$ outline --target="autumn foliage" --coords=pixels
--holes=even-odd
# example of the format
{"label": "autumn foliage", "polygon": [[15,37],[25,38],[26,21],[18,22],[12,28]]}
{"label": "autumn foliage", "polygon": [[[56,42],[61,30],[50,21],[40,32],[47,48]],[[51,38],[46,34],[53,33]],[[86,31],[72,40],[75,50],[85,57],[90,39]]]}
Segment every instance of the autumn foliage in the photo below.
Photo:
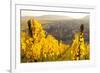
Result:
{"label": "autumn foliage", "polygon": [[[84,34],[83,32],[80,36],[80,33],[76,33],[74,37],[73,42],[71,45],[62,43],[62,41],[58,41],[56,38],[51,35],[50,34],[46,35],[46,31],[42,28],[42,26],[39,22],[39,21],[35,19],[31,19],[33,20],[30,20],[31,27],[29,33],[23,32],[21,32],[21,62],[40,62],[49,61],[68,60],[76,60],[89,59],[89,44],[85,43],[84,38]],[[70,58],[68,57],[67,59],[67,55],[69,55],[70,53]],[[70,50],[68,53],[67,50],[68,50],[70,49]],[[81,42],[79,41],[80,39],[81,41]],[[82,37],[81,39],[79,38]],[[30,33],[31,31],[31,35]]]}

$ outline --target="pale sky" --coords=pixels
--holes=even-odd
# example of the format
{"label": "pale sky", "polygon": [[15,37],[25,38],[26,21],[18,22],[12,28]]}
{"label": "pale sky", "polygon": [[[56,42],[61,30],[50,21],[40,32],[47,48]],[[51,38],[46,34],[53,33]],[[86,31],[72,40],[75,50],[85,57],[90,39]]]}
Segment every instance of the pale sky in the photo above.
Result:
{"label": "pale sky", "polygon": [[58,15],[67,16],[77,19],[84,17],[90,14],[80,13],[69,13],[65,12],[67,13],[63,12],[52,12],[40,11],[27,11],[23,10],[25,11],[21,11],[21,16],[37,16],[50,15]]}

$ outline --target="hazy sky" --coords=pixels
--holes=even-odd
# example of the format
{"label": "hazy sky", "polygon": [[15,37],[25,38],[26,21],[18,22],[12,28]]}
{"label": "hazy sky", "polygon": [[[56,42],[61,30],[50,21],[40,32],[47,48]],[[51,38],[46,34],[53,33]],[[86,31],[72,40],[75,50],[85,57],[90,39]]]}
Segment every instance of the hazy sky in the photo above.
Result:
{"label": "hazy sky", "polygon": [[23,10],[25,11],[21,11],[21,16],[37,16],[50,15],[57,15],[68,16],[76,19],[84,17],[90,14],[80,13],[69,13],[65,12],[67,13],[63,12],[52,12],[40,11],[27,11]]}

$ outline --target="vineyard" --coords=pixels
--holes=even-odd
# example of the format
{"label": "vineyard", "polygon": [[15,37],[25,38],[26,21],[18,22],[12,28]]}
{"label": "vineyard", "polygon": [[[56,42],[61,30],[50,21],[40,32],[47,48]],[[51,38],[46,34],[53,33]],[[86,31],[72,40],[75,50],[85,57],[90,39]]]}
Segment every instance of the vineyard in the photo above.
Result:
{"label": "vineyard", "polygon": [[73,60],[71,61],[76,60],[89,60],[90,48],[89,44],[86,41],[85,43],[84,36],[84,30],[83,26],[84,28],[83,24],[80,28],[80,31],[75,33],[73,40],[72,38],[72,43],[70,44],[66,44],[61,41],[63,40],[57,40],[54,36],[50,34],[46,34],[46,32],[43,28],[39,21],[38,20],[33,18],[34,19],[29,20],[27,24],[29,25],[27,25],[28,27],[28,32],[21,31],[21,61],[22,63],[31,62],[39,62],[54,61],[64,61]]}

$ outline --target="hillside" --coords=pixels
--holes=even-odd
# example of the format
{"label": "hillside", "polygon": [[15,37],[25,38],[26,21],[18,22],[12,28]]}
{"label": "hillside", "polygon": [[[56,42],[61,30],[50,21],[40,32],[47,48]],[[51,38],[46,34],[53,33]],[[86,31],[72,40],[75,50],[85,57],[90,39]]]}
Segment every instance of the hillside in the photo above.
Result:
{"label": "hillside", "polygon": [[[53,15],[55,16],[51,15],[45,15],[43,16],[35,17],[35,18],[39,20],[39,21],[42,25],[44,30],[46,30],[46,34],[51,34],[56,38],[59,40],[61,40],[66,43],[71,43],[72,42],[71,39],[72,39],[75,32],[79,31],[80,30],[76,27],[80,27],[81,24],[84,24],[85,30],[84,28],[85,36],[85,41],[89,42],[89,16],[83,17],[85,18],[77,19],[73,19],[72,17],[64,16],[59,16]],[[22,29],[21,30],[23,31],[27,29],[27,22],[28,20],[33,18],[33,17],[29,17],[28,16],[24,17],[21,17],[21,25]]]}

